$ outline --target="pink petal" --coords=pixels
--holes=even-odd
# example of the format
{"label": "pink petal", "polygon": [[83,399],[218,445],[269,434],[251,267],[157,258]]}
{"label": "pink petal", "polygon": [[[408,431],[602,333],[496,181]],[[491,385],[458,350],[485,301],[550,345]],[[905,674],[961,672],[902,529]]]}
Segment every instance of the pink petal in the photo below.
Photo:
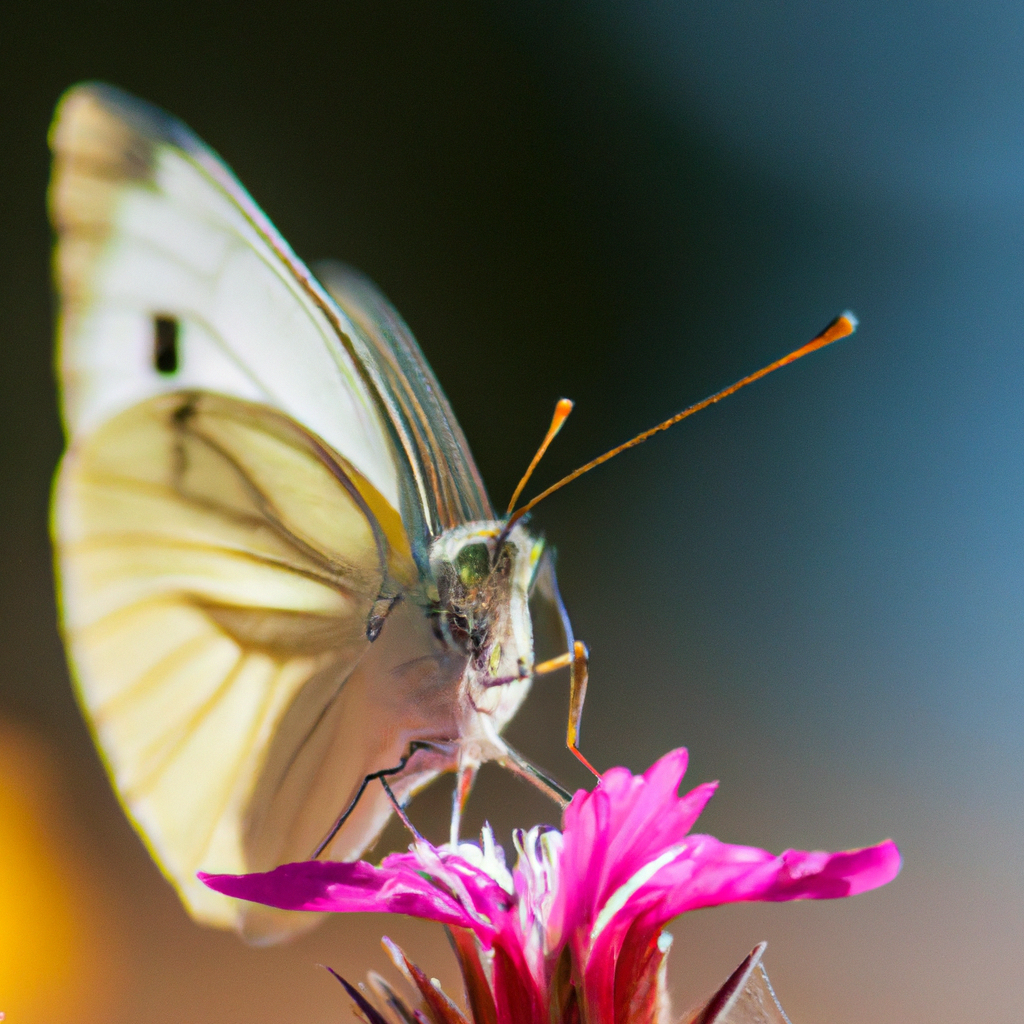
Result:
{"label": "pink petal", "polygon": [[695,835],[688,837],[677,856],[634,893],[588,948],[590,935],[577,934],[574,941],[581,961],[586,963],[585,980],[588,1004],[600,1012],[613,1005],[617,962],[635,957],[635,951],[625,948],[625,943],[648,947],[668,921],[684,912],[733,902],[839,898],[854,895],[884,885],[897,875],[901,866],[900,852],[891,840],[867,848],[836,853],[789,850],[778,856],[761,849],[723,843],[711,836]]}
{"label": "pink petal", "polygon": [[691,853],[666,866],[637,896],[641,900],[656,893],[663,899],[664,922],[685,911],[737,901],[778,901],[839,898],[857,894],[886,884],[898,874],[901,864],[900,852],[891,840],[867,848],[836,853],[789,850],[778,856],[757,848],[729,845],[708,836],[690,836],[695,843]]}
{"label": "pink petal", "polygon": [[703,784],[681,798],[676,794],[687,767],[688,755],[684,747],[665,754],[642,776],[633,776],[626,768],[614,768],[605,773],[593,792],[578,791],[564,814],[564,845],[561,866],[561,888],[551,919],[552,933],[565,934],[594,920],[608,898],[644,866],[681,841],[687,835],[716,788],[717,783]]}
{"label": "pink petal", "polygon": [[496,931],[486,914],[504,909],[509,898],[495,881],[454,856],[445,866],[457,869],[461,880],[471,883],[462,887],[476,905],[467,907],[444,884],[444,879],[424,878],[417,870],[419,863],[411,853],[388,856],[379,868],[364,862],[301,862],[281,866],[269,872],[240,875],[211,875],[200,873],[199,878],[209,887],[230,896],[288,910],[343,912],[386,912],[403,914],[472,929],[484,943],[489,943]]}
{"label": "pink petal", "polygon": [[492,966],[493,988],[498,1024],[547,1024],[543,995],[522,960],[519,949],[499,942],[494,948],[494,956]]}

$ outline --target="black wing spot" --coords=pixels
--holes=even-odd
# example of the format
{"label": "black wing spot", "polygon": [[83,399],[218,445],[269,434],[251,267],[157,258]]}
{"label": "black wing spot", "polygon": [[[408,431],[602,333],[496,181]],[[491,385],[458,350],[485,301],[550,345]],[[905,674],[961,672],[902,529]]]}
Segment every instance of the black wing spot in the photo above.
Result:
{"label": "black wing spot", "polygon": [[154,320],[154,352],[153,359],[155,370],[164,375],[170,375],[176,373],[179,367],[179,353],[178,349],[179,329],[179,323],[176,318],[165,315],[155,315]]}

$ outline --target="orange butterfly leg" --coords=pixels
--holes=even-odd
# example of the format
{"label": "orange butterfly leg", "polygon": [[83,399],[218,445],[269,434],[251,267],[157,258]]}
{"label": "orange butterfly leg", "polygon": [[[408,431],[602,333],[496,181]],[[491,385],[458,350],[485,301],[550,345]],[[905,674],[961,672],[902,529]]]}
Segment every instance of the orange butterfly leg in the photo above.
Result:
{"label": "orange butterfly leg", "polygon": [[599,779],[601,775],[590,763],[578,747],[582,714],[588,682],[588,665],[589,653],[585,644],[576,640],[573,645],[573,651],[548,660],[537,665],[534,670],[535,675],[545,674],[566,667],[571,667],[570,682],[570,704],[566,740],[568,748],[579,761]]}
{"label": "orange butterfly leg", "polygon": [[582,715],[588,681],[588,649],[584,643],[577,640],[574,644],[570,680],[570,702],[566,741],[569,749],[578,760],[596,777],[600,780],[600,774],[582,753],[578,747]]}

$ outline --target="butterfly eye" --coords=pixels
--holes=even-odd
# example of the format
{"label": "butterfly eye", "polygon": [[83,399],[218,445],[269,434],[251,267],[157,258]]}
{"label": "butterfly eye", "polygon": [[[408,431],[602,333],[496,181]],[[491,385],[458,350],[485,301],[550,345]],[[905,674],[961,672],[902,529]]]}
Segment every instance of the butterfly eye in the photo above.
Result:
{"label": "butterfly eye", "polygon": [[176,318],[164,315],[156,315],[154,319],[154,342],[153,359],[155,370],[164,375],[170,375],[176,372],[179,366],[178,337],[179,333],[179,324]]}
{"label": "butterfly eye", "polygon": [[460,580],[464,586],[470,587],[479,584],[490,574],[490,558],[486,544],[477,543],[465,546],[458,553],[454,562],[456,571]]}

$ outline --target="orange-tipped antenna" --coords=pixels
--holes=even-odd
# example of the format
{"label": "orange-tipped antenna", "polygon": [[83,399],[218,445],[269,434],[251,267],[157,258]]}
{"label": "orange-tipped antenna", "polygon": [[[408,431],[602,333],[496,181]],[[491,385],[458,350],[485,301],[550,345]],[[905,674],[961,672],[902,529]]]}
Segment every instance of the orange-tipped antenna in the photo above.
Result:
{"label": "orange-tipped antenna", "polygon": [[541,444],[514,492],[508,506],[506,514],[511,514],[519,497],[550,444],[557,435],[575,405],[571,400],[563,398],[557,402],[550,426]]}
{"label": "orange-tipped antenna", "polygon": [[[663,431],[778,369],[851,334],[855,331],[858,322],[853,313],[847,311],[831,322],[826,329],[808,343],[717,393],[691,406],[656,426],[649,429],[582,466],[552,485],[511,514],[503,532],[507,533],[516,522],[544,499],[569,483],[620,453],[638,445],[657,433]],[[557,428],[553,420],[552,430],[516,492],[510,507],[514,508],[515,500]]]}

